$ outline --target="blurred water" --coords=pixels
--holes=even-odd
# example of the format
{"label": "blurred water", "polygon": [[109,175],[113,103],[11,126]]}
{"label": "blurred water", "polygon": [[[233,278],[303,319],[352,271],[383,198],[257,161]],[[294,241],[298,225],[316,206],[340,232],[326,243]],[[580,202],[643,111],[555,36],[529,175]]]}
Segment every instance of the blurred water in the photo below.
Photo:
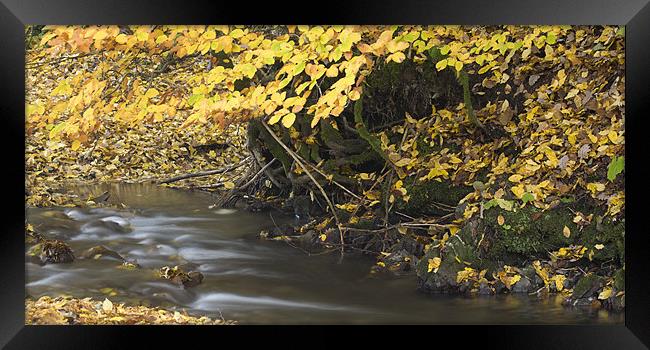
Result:
{"label": "blurred water", "polygon": [[[118,295],[108,297],[115,302],[125,302],[184,309],[192,313],[237,320],[241,323],[284,324],[364,324],[368,323],[411,324],[521,324],[622,323],[624,315],[568,309],[561,306],[559,297],[541,300],[526,296],[497,296],[473,298],[425,295],[417,291],[414,277],[397,277],[369,275],[372,258],[355,255],[346,256],[340,264],[338,254],[311,256],[282,242],[270,242],[256,239],[260,230],[274,227],[269,213],[254,214],[232,209],[210,209],[213,201],[209,194],[172,190],[144,184],[106,184],[99,186],[78,188],[79,194],[111,192],[111,202],[128,204],[129,210],[102,209],[34,208],[28,209],[28,221],[48,237],[66,240],[78,257],[85,249],[98,245],[104,245],[129,259],[135,259],[143,268],[135,270],[119,269],[119,260],[108,258],[93,260],[77,259],[74,263],[39,266],[26,254],[27,294],[35,297],[61,294],[102,299],[111,291]],[[164,265],[177,265],[192,262],[205,276],[203,283],[194,288],[182,289],[157,277],[156,270]],[[275,213],[273,219],[276,223],[291,219]]]}

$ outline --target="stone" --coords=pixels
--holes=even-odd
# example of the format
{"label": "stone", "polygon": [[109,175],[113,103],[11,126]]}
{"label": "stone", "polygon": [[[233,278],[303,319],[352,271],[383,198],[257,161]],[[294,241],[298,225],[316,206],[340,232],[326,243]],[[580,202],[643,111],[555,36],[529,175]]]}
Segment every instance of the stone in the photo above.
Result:
{"label": "stone", "polygon": [[572,294],[571,299],[575,300],[592,297],[600,289],[601,285],[601,277],[591,273],[584,276],[577,282],[575,286]]}
{"label": "stone", "polygon": [[73,262],[75,258],[72,250],[67,244],[62,241],[58,240],[44,240],[39,244],[40,250],[39,259],[42,264],[55,263],[69,263]]}
{"label": "stone", "polygon": [[532,291],[532,284],[528,278],[527,277],[523,277],[513,285],[511,289],[512,293],[528,293]]}
{"label": "stone", "polygon": [[482,282],[479,284],[478,293],[480,295],[490,295],[494,293],[493,289],[492,289],[488,283]]}
{"label": "stone", "polygon": [[120,254],[112,250],[107,248],[101,245],[99,246],[95,246],[88,249],[84,251],[80,256],[84,259],[98,259],[104,257],[111,257],[118,260],[123,261],[127,261]]}

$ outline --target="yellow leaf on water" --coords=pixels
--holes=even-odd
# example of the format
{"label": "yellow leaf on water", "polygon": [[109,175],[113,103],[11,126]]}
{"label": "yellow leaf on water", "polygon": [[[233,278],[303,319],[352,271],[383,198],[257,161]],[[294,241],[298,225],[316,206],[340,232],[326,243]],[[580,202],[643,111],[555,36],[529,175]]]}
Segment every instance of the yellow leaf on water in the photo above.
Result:
{"label": "yellow leaf on water", "polygon": [[566,226],[564,226],[563,231],[563,235],[567,238],[569,238],[571,233],[570,229]]}

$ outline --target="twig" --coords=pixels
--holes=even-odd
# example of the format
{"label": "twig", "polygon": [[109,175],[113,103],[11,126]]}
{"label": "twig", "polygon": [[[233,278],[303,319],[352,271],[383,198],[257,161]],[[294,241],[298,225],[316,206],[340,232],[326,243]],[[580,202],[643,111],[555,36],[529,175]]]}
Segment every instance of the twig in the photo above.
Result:
{"label": "twig", "polygon": [[273,159],[258,171],[247,183],[239,187],[240,191],[242,189],[244,189],[251,185],[261,174],[265,172],[268,167],[273,164],[276,160],[274,157]]}
{"label": "twig", "polygon": [[409,219],[414,220],[415,220],[415,218],[410,216],[397,211],[395,213],[401,216],[403,216]]}
{"label": "twig", "polygon": [[223,173],[236,169],[240,167],[246,163],[250,157],[247,157],[239,163],[234,165],[218,169],[211,170],[193,173],[185,174],[173,177],[159,181],[160,184],[175,182],[181,180],[190,178],[206,176]]}
{"label": "twig", "polygon": [[300,155],[296,154],[297,157],[301,159],[304,163],[308,165],[315,171],[319,174],[324,177],[337,186],[355,198],[359,200],[364,200],[364,199],[348,189],[333,179],[331,180],[328,179],[326,174],[325,174],[320,170],[316,167],[303,159]]}
{"label": "twig", "polygon": [[45,65],[49,65],[56,64],[62,62],[66,60],[80,58],[97,54],[98,53],[85,53],[87,54],[82,54],[74,56],[68,56],[56,59],[44,61],[42,62],[27,62],[26,65],[26,69],[30,69],[39,67]]}

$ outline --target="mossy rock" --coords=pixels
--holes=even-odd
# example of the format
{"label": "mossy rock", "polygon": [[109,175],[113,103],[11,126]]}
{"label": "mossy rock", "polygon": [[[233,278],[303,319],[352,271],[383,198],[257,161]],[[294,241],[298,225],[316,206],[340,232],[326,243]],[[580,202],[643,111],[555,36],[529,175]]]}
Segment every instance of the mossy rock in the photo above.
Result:
{"label": "mossy rock", "polygon": [[473,191],[472,187],[463,185],[459,186],[455,186],[449,181],[445,181],[441,182],[433,180],[429,181],[420,181],[415,179],[405,181],[404,186],[410,198],[407,203],[400,199],[397,202],[397,210],[405,213],[409,215],[431,215],[440,216],[448,214],[454,211],[458,204],[458,202],[468,194]]}
{"label": "mossy rock", "polygon": [[464,264],[458,262],[451,256],[441,258],[441,263],[437,272],[428,272],[428,260],[436,257],[440,257],[440,253],[438,249],[430,249],[418,263],[416,266],[416,271],[418,283],[418,288],[424,291],[434,293],[455,293],[458,289],[458,285],[456,282],[457,273],[465,268]]}
{"label": "mossy rock", "polygon": [[596,292],[601,287],[602,281],[601,277],[593,273],[589,273],[582,277],[576,284],[573,290],[572,294],[571,299],[575,300],[592,297]]}
{"label": "mossy rock", "polygon": [[[595,222],[580,229],[573,221],[575,215],[570,208],[564,207],[543,211],[529,205],[514,211],[508,211],[496,206],[484,211],[484,224],[486,232],[490,238],[490,247],[487,257],[493,259],[500,259],[512,264],[522,263],[526,260],[547,257],[547,252],[571,245],[582,245],[594,251],[592,261],[603,261],[618,259],[622,262],[624,258],[624,223],[618,222],[613,222],[609,219],[605,219],[598,226]],[[568,238],[563,235],[565,225],[572,232]],[[498,225],[498,216],[504,217],[504,225]],[[604,249],[596,249],[595,244],[604,244]]]}
{"label": "mossy rock", "polygon": [[[451,293],[458,292],[460,286],[456,283],[457,273],[468,266],[480,270],[483,266],[483,262],[478,256],[475,250],[475,243],[469,230],[461,231],[457,234],[449,238],[443,249],[437,248],[431,248],[418,263],[416,267],[416,272],[418,279],[418,287],[422,290],[434,293]],[[437,272],[429,272],[428,269],[429,260],[437,257],[441,258],[441,262]],[[434,240],[431,245],[437,245],[440,241]]]}
{"label": "mossy rock", "polygon": [[63,241],[51,239],[45,239],[28,250],[28,255],[33,256],[37,259],[38,263],[43,265],[53,263],[71,263],[76,259],[71,248]]}

